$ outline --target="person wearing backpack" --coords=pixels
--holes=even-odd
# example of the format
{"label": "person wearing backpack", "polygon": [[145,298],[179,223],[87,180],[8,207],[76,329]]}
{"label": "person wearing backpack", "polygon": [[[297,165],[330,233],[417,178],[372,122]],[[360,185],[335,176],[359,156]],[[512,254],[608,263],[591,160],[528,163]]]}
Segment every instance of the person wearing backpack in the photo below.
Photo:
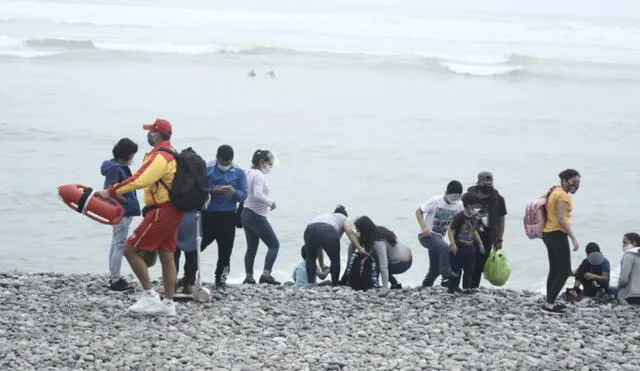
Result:
{"label": "person wearing backpack", "polygon": [[320,214],[312,219],[305,229],[304,234],[304,240],[307,250],[306,257],[306,262],[307,282],[311,285],[315,283],[316,271],[316,262],[320,256],[321,262],[321,268],[324,269],[322,249],[326,252],[331,262],[330,267],[332,285],[338,284],[340,271],[340,251],[341,249],[340,240],[343,234],[346,234],[353,244],[354,243],[359,251],[364,251],[359,242],[353,230],[353,224],[348,218],[347,212],[344,206],[340,205],[332,213]]}
{"label": "person wearing backpack", "polygon": [[[136,190],[123,195],[120,202],[124,210],[124,216],[121,222],[113,226],[112,240],[109,255],[109,288],[114,291],[128,291],[134,288],[121,276],[121,268],[124,249],[132,218],[141,214],[136,192]],[[111,185],[125,180],[131,177],[132,173],[129,166],[138,150],[138,145],[128,138],[124,138],[119,140],[112,150],[113,159],[104,161],[101,166],[101,174],[105,176],[104,189],[108,189]]]}
{"label": "person wearing backpack", "polygon": [[427,274],[422,282],[422,287],[431,287],[440,274],[442,277],[441,285],[447,287],[450,272],[449,251],[449,244],[443,239],[455,215],[464,209],[460,200],[463,192],[463,186],[458,180],[453,180],[448,183],[445,193],[432,197],[420,206],[415,213],[419,225],[418,236],[420,244],[429,250],[429,269]]}
{"label": "person wearing backpack", "polygon": [[571,240],[574,251],[579,250],[579,243],[573,232],[571,219],[573,207],[572,195],[578,191],[581,178],[579,172],[573,169],[566,169],[559,174],[560,186],[555,187],[549,195],[546,204],[546,220],[542,237],[544,243],[547,249],[549,262],[549,271],[546,289],[546,301],[541,308],[545,313],[560,314],[565,312],[567,306],[555,302],[571,273],[570,249],[569,240]]}
{"label": "person wearing backpack", "polygon": [[241,214],[241,219],[247,242],[247,249],[244,260],[245,264],[246,277],[243,284],[256,284],[253,274],[254,263],[260,239],[268,246],[263,272],[259,280],[260,283],[277,285],[281,284],[272,277],[271,272],[279,251],[279,241],[267,218],[268,212],[276,208],[276,204],[269,196],[269,189],[264,176],[270,173],[275,161],[275,156],[271,151],[258,149],[254,153],[252,159],[252,167],[247,172],[248,191]]}
{"label": "person wearing backpack", "polygon": [[366,251],[369,251],[376,260],[378,270],[381,277],[381,287],[396,289],[401,289],[402,285],[397,280],[394,275],[400,274],[405,272],[412,266],[412,255],[411,250],[405,245],[398,241],[396,234],[385,227],[376,225],[369,217],[364,216],[357,219],[354,223],[359,233],[359,238]]}
{"label": "person wearing backpack", "polygon": [[[174,255],[176,248],[178,230],[183,218],[183,212],[177,208],[170,198],[170,194],[178,168],[176,156],[162,149],[174,150],[170,142],[172,127],[168,120],[158,119],[152,124],[142,126],[147,132],[147,142],[153,148],[144,158],[142,167],[131,178],[110,186],[107,190],[96,192],[97,196],[102,198],[117,197],[139,189],[144,189],[144,199],[143,220],[127,240],[124,254],[144,289],[138,301],[130,307],[129,311],[145,314],[174,316],[177,312],[173,298],[175,292],[176,274]],[[159,295],[153,288],[144,257],[147,253],[157,251],[162,265],[164,288],[164,298],[162,302]]]}
{"label": "person wearing backpack", "polygon": [[216,160],[207,164],[207,186],[212,198],[207,208],[202,213],[202,236],[201,251],[205,250],[213,241],[217,241],[218,251],[218,258],[215,273],[215,287],[224,289],[230,270],[230,260],[234,244],[236,229],[236,211],[239,203],[245,200],[247,192],[247,178],[244,170],[233,163],[234,153],[233,148],[228,145],[222,145],[217,149]]}
{"label": "person wearing backpack", "polygon": [[493,247],[497,250],[502,249],[502,245],[505,228],[505,217],[507,213],[505,199],[494,187],[493,178],[493,174],[488,171],[482,171],[477,176],[477,181],[476,185],[469,187],[468,192],[472,192],[478,195],[482,202],[481,210],[479,214],[482,225],[478,224],[478,232],[485,248],[484,254],[478,248],[476,251],[475,265],[471,279],[470,288],[475,289],[479,288],[485,264]]}

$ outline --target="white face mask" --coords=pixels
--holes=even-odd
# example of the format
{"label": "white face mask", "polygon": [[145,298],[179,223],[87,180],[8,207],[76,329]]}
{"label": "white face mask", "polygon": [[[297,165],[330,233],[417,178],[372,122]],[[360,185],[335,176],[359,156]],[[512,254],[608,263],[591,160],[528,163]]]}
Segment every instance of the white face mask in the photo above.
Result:
{"label": "white face mask", "polygon": [[223,172],[224,172],[228,171],[231,167],[231,165],[227,165],[225,166],[218,163],[217,162],[217,167]]}
{"label": "white face mask", "polygon": [[459,194],[450,194],[446,196],[446,198],[448,203],[453,204],[457,202],[461,199],[461,195]]}
{"label": "white face mask", "polygon": [[262,174],[269,174],[271,171],[272,167],[268,165],[267,165],[260,170],[264,173]]}
{"label": "white face mask", "polygon": [[623,252],[625,252],[635,247],[631,244],[627,244],[622,247]]}

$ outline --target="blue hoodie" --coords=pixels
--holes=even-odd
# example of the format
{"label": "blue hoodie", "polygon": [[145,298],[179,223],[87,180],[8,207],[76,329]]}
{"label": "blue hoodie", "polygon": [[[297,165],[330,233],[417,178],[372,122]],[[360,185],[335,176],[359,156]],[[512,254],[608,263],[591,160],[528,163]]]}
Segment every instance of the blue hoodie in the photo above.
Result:
{"label": "blue hoodie", "polygon": [[[105,176],[104,189],[108,188],[112,185],[123,181],[131,177],[132,173],[129,167],[112,159],[104,161],[101,166],[101,174]],[[123,197],[128,201],[125,203],[121,203],[124,209],[125,216],[137,216],[141,215],[139,203],[137,198],[136,191],[124,194]]]}

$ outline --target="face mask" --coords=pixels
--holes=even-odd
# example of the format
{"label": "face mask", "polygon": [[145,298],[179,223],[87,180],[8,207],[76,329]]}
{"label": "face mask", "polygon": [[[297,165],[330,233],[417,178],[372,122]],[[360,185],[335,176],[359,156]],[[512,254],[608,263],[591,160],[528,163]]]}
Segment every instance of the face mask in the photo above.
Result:
{"label": "face mask", "polygon": [[227,172],[231,167],[231,165],[225,165],[227,166],[220,165],[218,162],[217,167],[223,172]]}
{"label": "face mask", "polygon": [[150,130],[147,135],[147,141],[150,146],[154,147],[155,145],[153,140],[152,133]]}
{"label": "face mask", "polygon": [[261,169],[261,170],[263,173],[264,174],[269,174],[271,171],[272,167],[268,165]]}
{"label": "face mask", "polygon": [[478,215],[480,212],[481,208],[473,208],[472,211],[473,215]]}
{"label": "face mask", "polygon": [[634,246],[630,244],[627,244],[622,247],[623,252],[625,252],[629,250],[630,249],[634,248]]}
{"label": "face mask", "polygon": [[461,199],[461,195],[457,194],[451,194],[446,196],[448,203],[453,204],[457,202]]}
{"label": "face mask", "polygon": [[569,183],[567,186],[567,189],[569,193],[574,194],[578,191],[579,187],[579,184],[573,184]]}

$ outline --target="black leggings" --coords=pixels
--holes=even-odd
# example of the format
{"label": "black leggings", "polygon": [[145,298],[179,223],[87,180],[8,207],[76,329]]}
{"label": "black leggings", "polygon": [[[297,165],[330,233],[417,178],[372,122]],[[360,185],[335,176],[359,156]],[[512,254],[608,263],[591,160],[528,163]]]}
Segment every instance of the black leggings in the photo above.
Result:
{"label": "black leggings", "polygon": [[307,251],[306,268],[307,269],[308,283],[316,283],[316,262],[318,253],[318,249],[322,248],[327,254],[331,262],[330,267],[332,286],[338,285],[340,270],[340,240],[337,231],[331,225],[324,223],[314,223],[307,226],[304,233],[304,240]]}
{"label": "black leggings", "polygon": [[220,282],[224,283],[230,271],[230,260],[234,244],[236,229],[236,216],[235,212],[212,212],[202,211],[202,232],[201,251],[204,251],[213,241],[217,241],[218,253],[218,258],[215,273],[216,282]]}
{"label": "black leggings", "polygon": [[566,233],[562,231],[554,231],[552,232],[544,233],[542,238],[547,248],[549,261],[549,272],[547,280],[547,303],[553,304],[564,286],[571,272],[570,249],[568,237]]}

